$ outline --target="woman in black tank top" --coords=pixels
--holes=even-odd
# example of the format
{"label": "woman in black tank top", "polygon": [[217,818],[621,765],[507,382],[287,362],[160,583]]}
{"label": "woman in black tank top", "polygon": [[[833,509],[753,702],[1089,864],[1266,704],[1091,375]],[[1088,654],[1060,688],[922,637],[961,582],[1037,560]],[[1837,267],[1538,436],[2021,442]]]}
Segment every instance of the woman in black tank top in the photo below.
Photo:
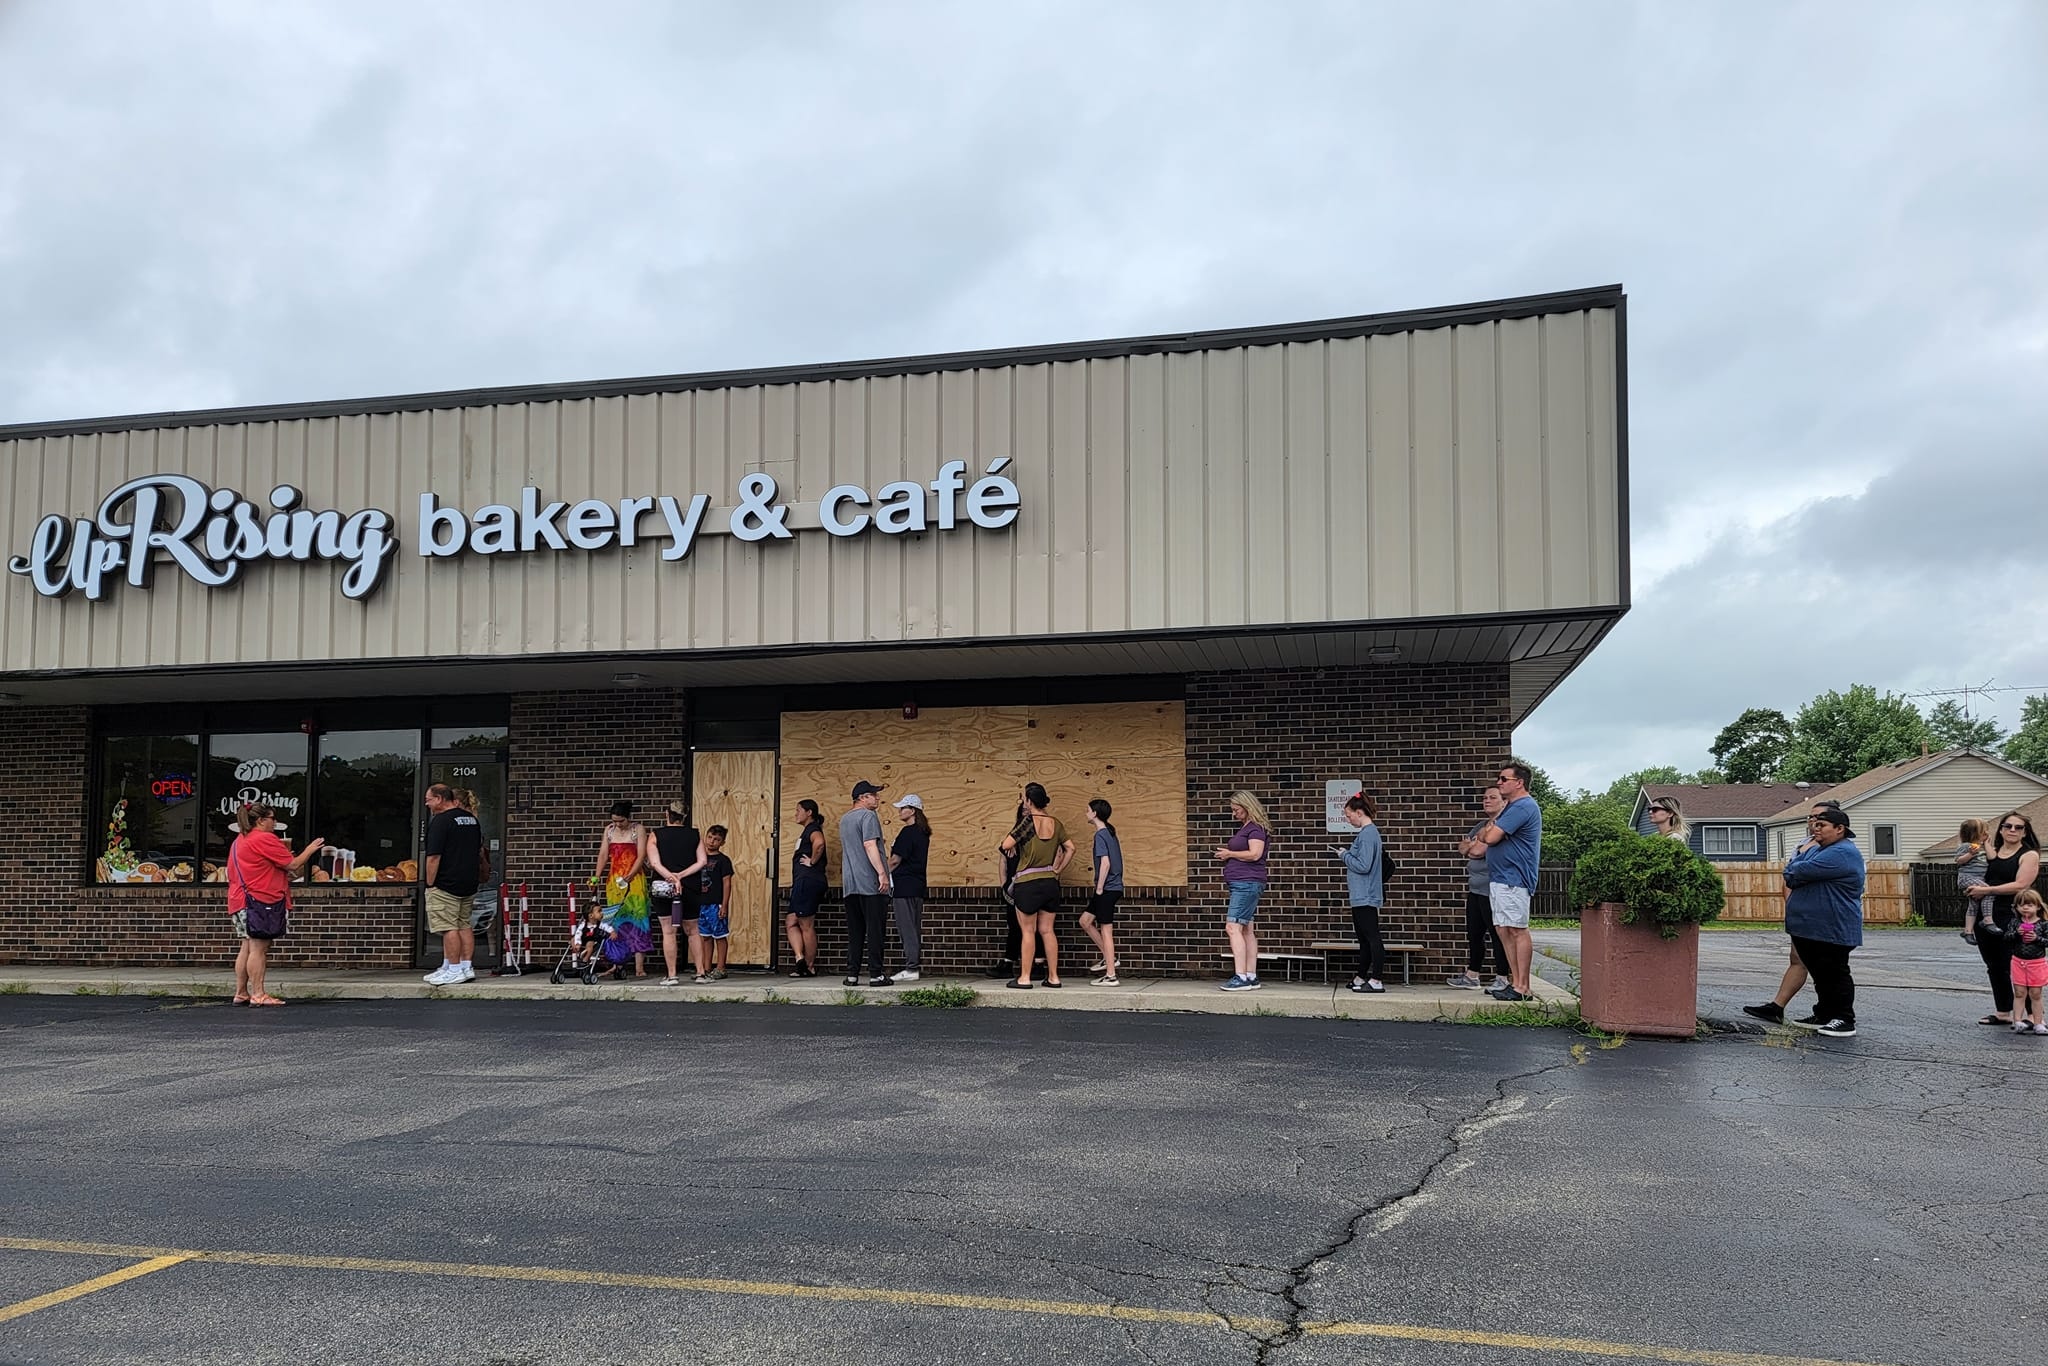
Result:
{"label": "woman in black tank top", "polygon": [[1989,933],[1980,925],[1976,943],[1986,967],[1994,998],[1994,1012],[1981,1018],[1983,1024],[2010,1024],[2013,1018],[2014,995],[2011,980],[2011,940],[2007,937],[2016,919],[2013,903],[2018,892],[2034,885],[2040,870],[2039,842],[2028,818],[2013,810],[1999,819],[1987,856],[1985,890],[1993,895],[1992,927]]}
{"label": "woman in black tank top", "polygon": [[701,955],[696,939],[700,872],[704,863],[699,832],[687,823],[687,811],[682,801],[670,802],[663,824],[652,832],[647,856],[656,884],[650,897],[652,913],[661,921],[662,946],[667,975],[662,985],[678,985],[677,965],[678,927],[682,927],[690,938],[690,956],[694,966]]}

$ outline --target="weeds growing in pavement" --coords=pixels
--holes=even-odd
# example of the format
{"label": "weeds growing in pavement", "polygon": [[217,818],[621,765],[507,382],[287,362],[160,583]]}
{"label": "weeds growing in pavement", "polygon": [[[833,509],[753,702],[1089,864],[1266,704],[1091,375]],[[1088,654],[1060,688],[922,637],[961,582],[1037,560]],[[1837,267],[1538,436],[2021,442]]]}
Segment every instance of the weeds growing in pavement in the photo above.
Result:
{"label": "weeds growing in pavement", "polygon": [[1612,1034],[1584,1021],[1577,1001],[1562,1004],[1527,1000],[1474,1010],[1468,1015],[1445,1022],[1491,1027],[1566,1028],[1596,1041],[1601,1049],[1620,1047],[1627,1039],[1626,1034]]}
{"label": "weeds growing in pavement", "polygon": [[794,998],[772,987],[766,990],[761,1000],[762,1004],[781,1005],[792,1004]]}
{"label": "weeds growing in pavement", "polygon": [[1256,1006],[1242,1013],[1252,1016],[1275,1017],[1284,1017],[1286,1012],[1275,1008],[1264,1006]]}
{"label": "weeds growing in pavement", "polygon": [[30,989],[29,983],[16,981],[0,984],[0,995],[11,994],[27,994]]}
{"label": "weeds growing in pavement", "polygon": [[862,1006],[867,1004],[867,996],[863,992],[852,989],[843,989],[839,1004],[846,1006]]}
{"label": "weeds growing in pavement", "polygon": [[976,1004],[980,994],[972,988],[957,984],[939,984],[933,986],[907,989],[897,994],[896,999],[905,1005],[916,1007],[939,1008],[961,1008]]}

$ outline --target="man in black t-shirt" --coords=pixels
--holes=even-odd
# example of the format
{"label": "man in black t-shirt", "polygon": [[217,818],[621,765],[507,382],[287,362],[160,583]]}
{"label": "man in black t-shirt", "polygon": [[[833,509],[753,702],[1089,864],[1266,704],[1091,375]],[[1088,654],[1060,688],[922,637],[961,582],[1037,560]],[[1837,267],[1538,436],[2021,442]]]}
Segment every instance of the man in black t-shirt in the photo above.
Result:
{"label": "man in black t-shirt", "polygon": [[475,980],[473,965],[474,935],[469,911],[481,881],[482,831],[477,818],[459,805],[450,786],[436,783],[428,788],[424,803],[431,813],[425,844],[426,915],[428,931],[442,934],[444,965],[424,978],[431,985],[448,985]]}

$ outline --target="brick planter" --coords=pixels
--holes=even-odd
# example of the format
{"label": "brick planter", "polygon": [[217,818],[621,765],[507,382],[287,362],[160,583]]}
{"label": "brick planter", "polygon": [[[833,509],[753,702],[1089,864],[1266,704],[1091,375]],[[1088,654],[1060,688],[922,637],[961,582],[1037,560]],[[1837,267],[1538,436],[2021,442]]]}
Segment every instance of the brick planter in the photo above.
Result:
{"label": "brick planter", "polygon": [[1601,1029],[1630,1034],[1690,1038],[1696,1033],[1699,932],[1697,925],[1684,925],[1675,939],[1663,939],[1654,923],[1622,923],[1625,906],[1609,903],[1586,908],[1581,917],[1581,1018]]}

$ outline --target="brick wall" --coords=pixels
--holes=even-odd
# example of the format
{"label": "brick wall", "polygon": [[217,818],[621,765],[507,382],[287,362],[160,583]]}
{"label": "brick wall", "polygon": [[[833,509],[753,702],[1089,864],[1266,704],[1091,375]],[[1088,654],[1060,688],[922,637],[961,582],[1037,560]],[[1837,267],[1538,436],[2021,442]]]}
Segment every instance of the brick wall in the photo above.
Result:
{"label": "brick wall", "polygon": [[85,708],[13,707],[0,709],[0,961],[15,963],[66,961],[64,955],[93,953],[102,928],[79,917],[74,904],[84,864],[90,712]]}
{"label": "brick wall", "polygon": [[1416,974],[1451,972],[1462,968],[1465,874],[1453,842],[1477,819],[1482,783],[1510,753],[1506,665],[1393,666],[1301,671],[1252,671],[1191,676],[1187,685],[1188,805],[1190,823],[1189,948],[1179,964],[1185,972],[1217,972],[1225,897],[1214,850],[1232,834],[1228,796],[1240,787],[1262,798],[1275,821],[1272,876],[1257,919],[1261,949],[1287,951],[1319,938],[1350,938],[1351,928],[1344,872],[1327,848],[1349,842],[1349,835],[1325,834],[1325,780],[1360,777],[1380,808],[1377,824],[1400,868],[1381,914],[1388,940],[1424,943],[1430,949]]}
{"label": "brick wall", "polygon": [[584,897],[610,804],[622,799],[634,802],[637,820],[656,826],[667,803],[685,794],[688,768],[688,732],[684,696],[679,690],[650,688],[517,694],[512,697],[505,866],[530,886],[534,962],[550,967],[567,938],[565,894],[572,881]]}
{"label": "brick wall", "polygon": [[[1418,975],[1455,971],[1463,959],[1463,868],[1451,841],[1477,818],[1479,785],[1509,753],[1506,666],[1377,667],[1191,675],[1186,684],[1187,801],[1191,824],[1188,888],[1132,888],[1118,925],[1121,957],[1132,974],[1222,976],[1224,892],[1212,850],[1229,836],[1228,795],[1241,786],[1264,798],[1277,824],[1272,883],[1258,916],[1262,946],[1282,951],[1350,932],[1344,876],[1326,848],[1347,838],[1323,832],[1324,780],[1361,777],[1382,807],[1380,825],[1401,868],[1382,918],[1389,937],[1428,944]],[[81,888],[90,716],[84,708],[0,709],[0,963],[226,965],[235,953],[218,890]],[[563,893],[587,879],[607,806],[623,796],[650,819],[686,786],[688,758],[685,698],[675,689],[527,693],[513,697],[505,866],[532,886],[535,963],[546,969],[564,941]],[[411,888],[301,887],[293,935],[274,951],[279,966],[410,967],[415,909]],[[991,889],[935,888],[925,910],[925,968],[937,975],[981,975],[1002,948],[1004,916]],[[1063,970],[1084,978],[1093,949],[1073,920],[1086,896],[1071,889],[1059,921]],[[845,967],[844,913],[835,900],[820,914],[821,965],[836,974]],[[1065,817],[1080,844],[1079,795]],[[887,959],[892,972],[902,960],[892,928]],[[775,931],[780,966],[788,967],[778,910]]]}
{"label": "brick wall", "polygon": [[[1005,948],[1005,927],[1014,915],[991,888],[938,887],[927,898],[922,918],[922,969],[941,976],[984,976]],[[1131,888],[1118,909],[1119,958],[1135,976],[1180,971],[1181,948],[1186,938],[1184,896],[1182,888]],[[1094,960],[1094,945],[1078,927],[1076,916],[1086,906],[1087,894],[1079,888],[1067,888],[1057,923],[1063,981],[1070,972],[1084,981]],[[818,917],[821,973],[841,976],[846,966],[846,916],[835,891],[829,893]],[[886,967],[891,973],[902,965],[901,946],[891,918],[887,926]],[[782,931],[782,911],[777,912],[778,965],[788,967],[788,951]],[[1069,825],[1080,858],[1087,858],[1087,831]]]}

